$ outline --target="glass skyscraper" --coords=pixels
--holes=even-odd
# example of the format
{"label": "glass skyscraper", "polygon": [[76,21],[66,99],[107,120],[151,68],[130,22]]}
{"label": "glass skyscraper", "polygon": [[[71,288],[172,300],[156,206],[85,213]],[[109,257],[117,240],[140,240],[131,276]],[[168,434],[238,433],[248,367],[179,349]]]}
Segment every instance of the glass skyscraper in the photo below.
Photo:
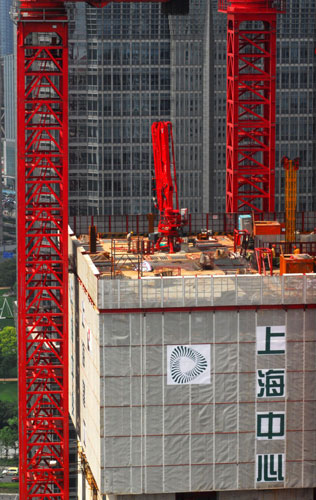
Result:
{"label": "glass skyscraper", "polygon": [[151,211],[151,181],[153,168],[151,146],[151,123],[157,119],[170,119],[170,37],[168,17],[160,14],[160,5],[112,4],[100,10],[81,4],[71,8],[70,77],[70,120],[69,124],[70,140],[70,214],[99,214],[144,213]]}
{"label": "glass skyscraper", "polygon": [[5,184],[8,186],[15,186],[14,178],[16,173],[16,113],[16,93],[14,90],[16,85],[15,68],[16,67],[15,60],[15,56],[12,54],[3,57],[3,69],[4,91],[4,127],[5,135],[3,143],[4,163],[4,173],[8,176],[5,180]]}
{"label": "glass skyscraper", "polygon": [[[315,183],[316,165],[315,160],[316,132],[315,128],[316,108],[316,78],[315,67],[316,2],[311,0],[287,0],[287,14],[279,16],[278,31],[277,112],[276,135],[277,139],[276,162],[279,166],[284,155],[292,159],[300,157],[300,166],[298,176],[298,209],[302,211],[316,210],[316,196]],[[284,208],[284,173],[279,170],[276,176],[277,205],[282,211]]]}
{"label": "glass skyscraper", "polygon": [[0,57],[14,53],[13,52],[13,23],[10,17],[10,9],[12,4],[12,0],[1,0],[0,3]]}
{"label": "glass skyscraper", "polygon": [[[100,11],[81,3],[70,8],[70,214],[145,213],[152,210],[152,186],[153,166],[150,128],[153,121],[170,119],[174,126],[174,132],[180,206],[188,208],[190,212],[225,211],[226,129],[226,16],[217,12],[217,0],[191,0],[189,16],[166,16],[159,4],[110,4]],[[276,210],[284,210],[284,174],[281,164],[282,156],[300,157],[298,210],[315,209],[315,54],[315,3],[311,1],[287,0],[287,13],[278,16],[278,40],[276,146]]]}
{"label": "glass skyscraper", "polygon": [[153,166],[151,138],[151,123],[157,120],[173,120],[179,192],[181,205],[196,213],[209,208],[209,185],[210,141],[208,137],[204,144],[203,132],[209,134],[210,114],[204,110],[210,109],[209,74],[209,6],[206,0],[195,0],[191,16],[168,16],[162,12],[161,4],[111,4],[100,11],[80,4],[71,9],[70,38],[70,213],[93,214],[147,213],[152,210],[152,188]]}

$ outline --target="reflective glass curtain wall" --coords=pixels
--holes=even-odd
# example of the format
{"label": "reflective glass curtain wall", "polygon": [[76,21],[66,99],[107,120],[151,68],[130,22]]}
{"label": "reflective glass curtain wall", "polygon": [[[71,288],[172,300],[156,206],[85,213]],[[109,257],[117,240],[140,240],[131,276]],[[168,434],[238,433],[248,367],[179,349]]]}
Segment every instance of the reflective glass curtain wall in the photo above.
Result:
{"label": "reflective glass curtain wall", "polygon": [[13,52],[13,24],[10,17],[10,11],[12,0],[1,0],[0,3],[0,57],[14,53]]}
{"label": "reflective glass curtain wall", "polygon": [[153,168],[151,140],[151,123],[156,120],[170,120],[170,42],[168,17],[160,13],[161,5],[112,4],[102,9],[95,9],[82,4],[70,9],[70,150],[70,214],[97,214],[148,213],[152,208],[152,198],[151,183]]}
{"label": "reflective glass curtain wall", "polygon": [[[82,4],[72,5],[70,13],[70,214],[102,214],[145,213],[153,210],[152,193],[153,160],[150,128],[154,120],[173,120],[180,205],[189,208],[190,212],[208,211],[210,196],[209,190],[210,114],[209,39],[209,2],[205,0],[193,0],[189,16],[166,16],[159,4],[111,4],[100,11]],[[203,142],[203,133],[208,135]]]}
{"label": "reflective glass curtain wall", "polygon": [[213,181],[211,177],[213,161],[213,110],[214,106],[213,97],[213,42],[211,36],[212,9],[208,0],[190,0],[190,14],[186,16],[170,16],[169,20],[171,33],[171,65],[172,69],[171,88],[171,119],[175,126],[175,147],[178,170],[178,187],[180,195],[181,206],[189,208],[189,212],[209,212],[212,207],[212,189]]}
{"label": "reflective glass curtain wall", "polygon": [[[225,212],[226,134],[226,16],[217,12],[217,0],[191,0],[189,16],[167,16],[161,12],[161,5],[111,4],[103,9],[95,9],[79,3],[70,8],[70,214],[145,213],[152,210],[152,182],[153,166],[150,127],[154,120],[172,120],[174,131],[180,205],[192,212]],[[284,172],[281,165],[282,156],[300,157],[300,169],[298,179],[298,210],[316,210],[315,189],[315,86],[315,3],[311,0],[287,0],[287,14],[278,16],[278,40],[276,136],[276,210],[284,210]]]}

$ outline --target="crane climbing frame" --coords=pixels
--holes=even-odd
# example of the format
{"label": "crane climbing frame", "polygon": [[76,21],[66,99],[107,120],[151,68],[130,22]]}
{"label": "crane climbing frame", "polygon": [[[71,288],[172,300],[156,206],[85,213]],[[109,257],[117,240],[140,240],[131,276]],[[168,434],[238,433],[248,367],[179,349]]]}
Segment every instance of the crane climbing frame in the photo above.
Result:
{"label": "crane climbing frame", "polygon": [[275,203],[275,123],[276,67],[276,22],[277,14],[285,11],[285,2],[281,0],[218,0],[218,11],[227,13],[227,107],[226,130],[226,212],[234,212],[254,210],[255,212],[274,211]]}
{"label": "crane climbing frame", "polygon": [[[67,14],[64,0],[17,0],[14,15],[17,31],[18,195],[18,322],[19,394],[20,498],[41,500],[52,499],[65,500],[69,498],[68,415],[68,252],[67,248],[68,228],[68,49]],[[90,5],[102,7],[111,2],[91,0]],[[170,0],[146,0],[153,2],[166,3]],[[122,0],[140,3],[145,0]]]}

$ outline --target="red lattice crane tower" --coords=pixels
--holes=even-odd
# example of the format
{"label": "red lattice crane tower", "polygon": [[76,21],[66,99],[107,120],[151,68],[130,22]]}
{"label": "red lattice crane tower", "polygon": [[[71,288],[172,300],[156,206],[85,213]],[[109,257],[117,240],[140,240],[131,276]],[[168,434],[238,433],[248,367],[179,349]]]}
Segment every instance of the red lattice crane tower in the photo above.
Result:
{"label": "red lattice crane tower", "polygon": [[[69,499],[68,416],[68,255],[67,247],[68,227],[68,46],[66,0],[16,0],[14,16],[17,26],[18,188],[18,318],[19,394],[20,498],[24,500],[56,499],[65,500]],[[91,5],[102,7],[110,1],[90,0]],[[166,3],[170,0],[146,0],[153,2]],[[122,0],[139,3],[145,0]]]}
{"label": "red lattice crane tower", "polygon": [[276,15],[285,11],[285,0],[218,0],[218,10],[227,13],[227,111],[226,134],[226,212],[255,211],[274,211],[275,207],[275,105],[276,83]]}

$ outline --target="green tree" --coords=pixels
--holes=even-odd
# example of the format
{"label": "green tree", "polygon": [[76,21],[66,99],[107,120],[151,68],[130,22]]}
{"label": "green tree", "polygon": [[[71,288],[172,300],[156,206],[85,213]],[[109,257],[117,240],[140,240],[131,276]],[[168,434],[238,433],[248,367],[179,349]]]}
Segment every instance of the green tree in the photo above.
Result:
{"label": "green tree", "polygon": [[8,458],[9,448],[13,448],[16,456],[16,454],[18,437],[17,422],[17,417],[8,420],[8,425],[4,427],[0,430],[0,442],[2,446],[5,450],[5,457]]}
{"label": "green tree", "polygon": [[0,332],[0,355],[5,356],[16,356],[17,354],[17,345],[16,330],[14,327],[6,326]]}
{"label": "green tree", "polygon": [[13,402],[1,401],[0,404],[0,429],[4,427],[9,424],[8,423],[9,419],[16,417],[18,411],[17,407],[17,403]]}
{"label": "green tree", "polygon": [[17,372],[17,346],[16,329],[13,327],[7,326],[0,331],[0,377],[15,377]]}
{"label": "green tree", "polygon": [[16,282],[16,259],[14,258],[12,259],[7,259],[4,261],[0,263],[0,287],[13,287]]}

